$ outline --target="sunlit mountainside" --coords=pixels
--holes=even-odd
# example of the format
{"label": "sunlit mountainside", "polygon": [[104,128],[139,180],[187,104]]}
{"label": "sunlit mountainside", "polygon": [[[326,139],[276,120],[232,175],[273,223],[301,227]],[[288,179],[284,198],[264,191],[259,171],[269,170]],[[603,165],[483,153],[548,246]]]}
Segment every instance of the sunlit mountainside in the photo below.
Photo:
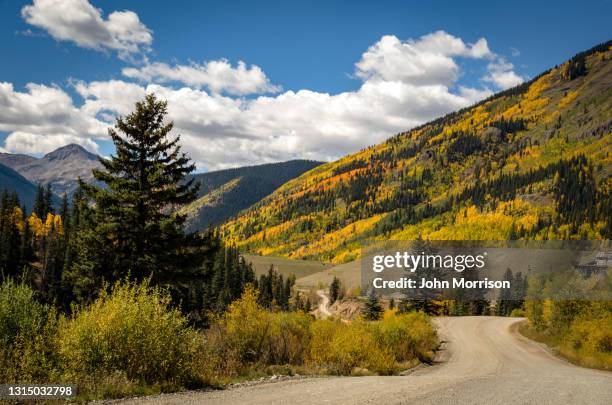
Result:
{"label": "sunlit mountainside", "polygon": [[222,227],[224,234],[241,248],[256,254],[315,259],[339,263],[351,261],[360,255],[360,242],[366,239],[412,239],[420,236],[427,239],[586,239],[611,238],[611,198],[612,86],[612,42],[607,42],[589,50],[521,85],[498,94],[471,107],[448,115],[331,163],[320,166],[285,184],[275,192]]}

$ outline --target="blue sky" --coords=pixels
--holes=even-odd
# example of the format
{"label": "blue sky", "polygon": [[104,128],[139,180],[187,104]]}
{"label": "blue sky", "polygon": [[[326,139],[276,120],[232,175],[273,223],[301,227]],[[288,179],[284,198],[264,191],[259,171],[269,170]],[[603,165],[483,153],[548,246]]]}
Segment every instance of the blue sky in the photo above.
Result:
{"label": "blue sky", "polygon": [[[74,141],[105,155],[113,151],[103,132],[115,114],[125,114],[141,92],[157,91],[170,101],[170,114],[184,138],[185,147],[202,170],[303,157],[329,160],[390,136],[396,131],[403,130],[533,76],[580,51],[611,38],[612,1],[575,2],[500,2],[316,1],[300,2],[278,1],[134,1],[42,0],[32,1],[0,1],[0,45],[5,63],[0,64],[0,77],[8,105],[0,107],[20,113],[19,117],[0,113],[0,147],[13,152],[44,153],[65,141]],[[72,19],[84,10],[94,16],[76,25]],[[131,12],[113,20],[109,15],[127,10]],[[37,113],[51,104],[56,110],[47,114]],[[244,61],[246,77],[239,73],[238,61]],[[210,61],[225,61],[225,65],[207,65]],[[29,82],[41,87],[25,88]]]}

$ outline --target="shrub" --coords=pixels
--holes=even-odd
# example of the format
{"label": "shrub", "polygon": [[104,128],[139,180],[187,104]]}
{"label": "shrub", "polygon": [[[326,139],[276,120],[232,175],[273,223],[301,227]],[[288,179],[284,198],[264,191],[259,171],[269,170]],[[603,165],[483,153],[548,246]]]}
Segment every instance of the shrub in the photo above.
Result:
{"label": "shrub", "polygon": [[568,341],[575,350],[583,350],[589,353],[612,353],[612,315],[608,313],[605,317],[590,319],[583,317],[575,320],[569,328],[568,337]]}
{"label": "shrub", "polygon": [[49,381],[54,379],[56,365],[55,358],[55,349],[56,317],[55,312],[35,301],[34,292],[27,286],[9,280],[0,285],[0,381],[11,382]]}
{"label": "shrub", "polygon": [[420,312],[412,312],[410,313],[386,317],[377,323],[375,329],[376,339],[379,344],[389,349],[395,356],[396,360],[402,362],[417,359],[421,361],[430,361],[432,356],[433,351],[437,345],[437,338],[435,330],[432,327],[427,316]]}
{"label": "shrub", "polygon": [[311,338],[311,326],[313,321],[310,315],[300,311],[292,313],[276,313],[270,314],[272,327],[268,341],[268,363],[275,364],[285,364],[302,365],[309,349]]}
{"label": "shrub", "polygon": [[192,357],[197,347],[198,338],[196,333],[186,325],[186,319],[178,310],[169,308],[170,296],[160,289],[149,287],[146,283],[141,285],[125,283],[115,285],[110,294],[103,292],[97,300],[88,308],[76,311],[71,320],[62,319],[59,326],[59,355],[69,378],[85,379],[92,375],[108,376],[123,372],[127,379],[149,384],[181,384],[190,378]]}
{"label": "shrub", "polygon": [[231,352],[243,362],[250,362],[259,360],[265,357],[268,346],[266,341],[270,335],[271,323],[270,314],[262,307],[258,303],[258,291],[249,285],[245,290],[241,298],[233,302],[222,317],[213,328],[219,329],[223,336],[221,344],[227,352]]}
{"label": "shrub", "polygon": [[10,280],[8,280],[0,286],[0,348],[9,349],[14,345],[18,336],[26,338],[36,336],[45,323],[45,310],[44,306],[37,302],[34,297],[34,293],[28,286],[21,284],[17,284]]}
{"label": "shrub", "polygon": [[282,365],[301,366],[305,364],[315,370],[340,375],[363,373],[393,374],[403,362],[419,359],[428,360],[437,343],[436,335],[426,315],[418,313],[397,316],[390,313],[380,322],[355,321],[348,323],[329,320],[315,320],[304,312],[284,313],[272,313],[258,305],[258,295],[255,289],[248,287],[240,299],[232,303],[224,315],[215,321],[206,333],[205,356],[209,361],[201,361],[204,379],[208,381],[221,381],[226,377],[244,374],[253,366],[265,366]]}
{"label": "shrub", "polygon": [[[251,287],[247,287],[240,299],[233,302],[223,316],[215,322],[206,334],[206,347],[222,358],[230,358],[244,366],[249,363],[260,362],[267,364],[302,364],[310,342],[312,318],[303,312],[285,313],[287,312],[271,313],[258,304],[258,291]],[[239,371],[234,367],[230,369],[225,368],[224,373],[234,374]]]}
{"label": "shrub", "polygon": [[357,368],[366,368],[373,372],[384,374],[392,374],[396,368],[394,356],[386,347],[382,347],[376,343],[371,325],[363,321],[357,321],[347,324],[337,321],[322,320],[314,323],[312,329],[312,340],[309,359],[311,364],[320,367],[324,367],[330,374],[349,375]]}
{"label": "shrub", "polygon": [[526,311],[521,308],[516,308],[512,310],[509,316],[512,317],[525,317],[526,315]]}

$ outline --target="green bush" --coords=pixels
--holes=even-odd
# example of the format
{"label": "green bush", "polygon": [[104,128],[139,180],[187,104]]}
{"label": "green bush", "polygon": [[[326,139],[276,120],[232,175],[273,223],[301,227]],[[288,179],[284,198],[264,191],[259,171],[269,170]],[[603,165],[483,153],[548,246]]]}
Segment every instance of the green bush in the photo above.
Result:
{"label": "green bush", "polygon": [[510,314],[510,317],[526,317],[526,311],[520,308],[516,308],[512,310]]}
{"label": "green bush", "polygon": [[28,286],[21,284],[17,284],[10,280],[8,280],[0,286],[0,348],[9,349],[14,345],[18,336],[26,338],[36,336],[45,323],[45,310],[44,306],[37,302],[34,297],[34,293]]}
{"label": "green bush", "polygon": [[192,359],[198,345],[198,334],[187,326],[186,318],[177,310],[169,308],[170,298],[165,292],[147,285],[125,284],[116,284],[110,294],[104,293],[88,308],[77,311],[71,320],[62,319],[60,323],[58,336],[59,354],[67,376],[76,380],[85,379],[89,376],[106,376],[124,372],[126,379],[148,384],[183,384],[192,377]]}
{"label": "green bush", "polygon": [[13,382],[51,381],[57,378],[55,352],[56,316],[55,311],[39,303],[35,299],[34,292],[27,286],[9,280],[0,285],[0,381]]}
{"label": "green bush", "polygon": [[237,378],[248,378],[272,372],[329,373],[342,375],[357,374],[391,374],[419,359],[426,359],[436,343],[436,335],[427,317],[418,313],[390,316],[376,323],[359,320],[347,323],[327,320],[317,320],[303,312],[270,312],[258,305],[258,292],[249,286],[240,299],[232,303],[224,314],[213,320],[210,328],[201,334],[188,327],[186,318],[176,309],[170,308],[170,297],[165,291],[142,284],[116,284],[109,293],[104,291],[91,306],[73,310],[71,318],[58,317],[54,310],[37,303],[33,291],[25,286],[8,282],[0,287],[0,379],[7,382],[71,382],[79,384],[79,400],[119,397],[136,394],[149,394],[202,384],[223,385]]}

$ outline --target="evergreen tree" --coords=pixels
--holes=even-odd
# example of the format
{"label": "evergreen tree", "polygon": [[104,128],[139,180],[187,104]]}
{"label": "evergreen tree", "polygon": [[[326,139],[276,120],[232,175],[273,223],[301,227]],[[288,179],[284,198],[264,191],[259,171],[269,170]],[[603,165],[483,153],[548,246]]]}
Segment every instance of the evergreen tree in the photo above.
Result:
{"label": "evergreen tree", "polygon": [[[511,291],[507,289],[501,289],[499,295],[495,308],[495,314],[499,316],[508,316],[511,311],[512,302],[510,302],[511,298]],[[503,280],[506,281],[510,281],[512,285],[514,279],[512,271],[508,268],[504,273]],[[513,285],[513,289],[518,287]]]}
{"label": "evergreen tree", "polygon": [[61,200],[59,212],[59,214],[62,219],[64,226],[66,227],[68,226],[70,222],[69,217],[69,209],[68,198],[66,194],[64,194]]}
{"label": "evergreen tree", "polygon": [[44,191],[44,212],[45,214],[50,213],[55,213],[55,211],[53,205],[53,195],[51,187],[52,186],[48,183],[45,188]]}
{"label": "evergreen tree", "polygon": [[45,188],[40,184],[38,183],[32,212],[39,218],[44,219],[48,211],[48,207],[46,205],[47,202],[45,192]]}
{"label": "evergreen tree", "polygon": [[336,302],[339,298],[340,294],[340,290],[341,284],[340,286],[340,281],[335,275],[332,282],[330,285],[329,292],[330,290],[330,299],[332,303]]}
{"label": "evergreen tree", "polygon": [[135,111],[127,116],[118,118],[114,129],[109,129],[109,134],[115,144],[116,154],[109,159],[101,159],[104,170],[93,170],[96,181],[106,184],[105,188],[90,184],[80,183],[86,194],[94,203],[95,229],[100,243],[95,248],[108,251],[101,259],[105,278],[111,281],[128,276],[135,279],[151,277],[152,283],[172,284],[198,275],[194,271],[199,265],[202,258],[200,254],[201,236],[183,233],[184,216],[177,214],[176,208],[196,199],[197,188],[192,179],[186,182],[184,177],[196,168],[180,150],[179,137],[169,139],[174,123],[166,123],[167,103],[159,100],[151,93],[143,101],[137,102]]}
{"label": "evergreen tree", "polygon": [[369,293],[363,311],[363,315],[364,319],[372,321],[380,319],[382,315],[383,311],[380,301],[374,289],[372,288]]}

